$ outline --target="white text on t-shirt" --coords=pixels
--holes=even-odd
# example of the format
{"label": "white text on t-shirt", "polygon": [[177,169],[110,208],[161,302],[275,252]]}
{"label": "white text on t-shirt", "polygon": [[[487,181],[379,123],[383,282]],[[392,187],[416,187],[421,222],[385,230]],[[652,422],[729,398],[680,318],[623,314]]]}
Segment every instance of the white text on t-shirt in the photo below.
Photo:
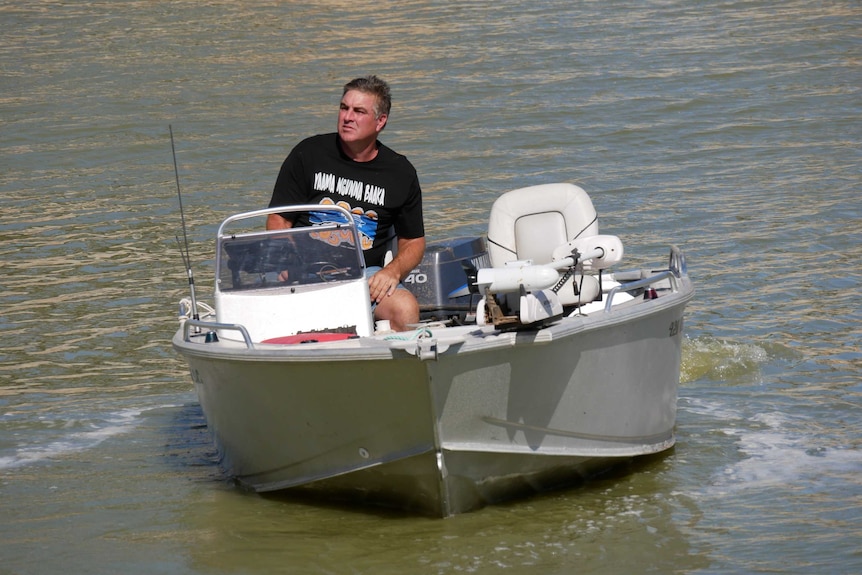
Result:
{"label": "white text on t-shirt", "polygon": [[371,184],[367,184],[357,180],[353,180],[346,178],[342,178],[330,173],[317,172],[314,177],[314,190],[335,193],[358,200],[375,205],[384,205],[385,199],[385,188]]}

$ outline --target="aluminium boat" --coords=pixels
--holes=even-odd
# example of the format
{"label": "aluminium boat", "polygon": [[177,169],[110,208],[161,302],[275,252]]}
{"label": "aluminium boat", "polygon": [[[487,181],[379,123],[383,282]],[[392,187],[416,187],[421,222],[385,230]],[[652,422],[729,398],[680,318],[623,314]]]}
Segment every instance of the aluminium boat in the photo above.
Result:
{"label": "aluminium boat", "polygon": [[[661,452],[673,447],[685,307],[694,294],[682,251],[670,245],[669,257],[654,269],[615,271],[624,254],[619,237],[599,234],[596,211],[586,191],[572,184],[545,184],[506,192],[493,203],[486,236],[452,238],[428,244],[423,262],[404,281],[420,302],[421,322],[408,331],[393,333],[384,322],[373,322],[361,248],[363,239],[351,214],[338,205],[310,205],[253,211],[227,217],[216,232],[214,307],[186,299],[172,346],[185,360],[226,474],[259,493],[286,490],[327,498],[385,505],[445,517],[534,492],[567,485],[636,457]],[[311,211],[327,214],[323,225],[266,231],[262,222],[270,212]]]}

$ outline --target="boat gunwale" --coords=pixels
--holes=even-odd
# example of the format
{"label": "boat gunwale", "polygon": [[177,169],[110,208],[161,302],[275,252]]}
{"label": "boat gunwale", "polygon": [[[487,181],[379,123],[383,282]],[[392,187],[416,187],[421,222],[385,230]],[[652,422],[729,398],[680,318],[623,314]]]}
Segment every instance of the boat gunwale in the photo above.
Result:
{"label": "boat gunwale", "polygon": [[683,307],[694,297],[694,288],[687,274],[677,278],[678,291],[663,294],[658,298],[641,303],[626,302],[615,307],[609,312],[602,311],[565,317],[555,323],[536,330],[501,331],[491,326],[466,325],[440,328],[439,336],[432,331],[430,337],[410,338],[417,332],[403,332],[387,336],[375,335],[330,342],[312,342],[300,344],[274,344],[256,343],[250,348],[243,341],[221,338],[217,342],[201,343],[184,340],[184,325],[178,329],[172,341],[173,348],[183,355],[205,358],[240,361],[277,361],[288,362],[348,361],[409,359],[418,356],[417,347],[441,345],[446,347],[439,355],[455,353],[477,353],[497,348],[550,343],[616,324],[623,323],[658,314],[675,307]]}

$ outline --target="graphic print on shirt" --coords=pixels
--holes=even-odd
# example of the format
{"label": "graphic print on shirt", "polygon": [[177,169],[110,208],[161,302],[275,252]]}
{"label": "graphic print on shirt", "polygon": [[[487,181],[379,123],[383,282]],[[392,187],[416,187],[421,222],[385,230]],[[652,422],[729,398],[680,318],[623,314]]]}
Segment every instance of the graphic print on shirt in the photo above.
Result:
{"label": "graphic print on shirt", "polygon": [[[352,215],[359,233],[362,249],[366,250],[372,247],[376,235],[378,220],[378,213],[373,210],[365,211],[360,207],[352,207],[345,201],[334,202],[331,198],[325,198],[320,201],[320,205],[336,205],[349,211]],[[335,246],[345,243],[353,245],[353,237],[349,230],[339,230],[337,231],[326,231],[313,233],[312,236]],[[340,215],[332,212],[309,212],[309,218],[311,225],[318,225],[328,223],[346,223]]]}
{"label": "graphic print on shirt", "polygon": [[322,172],[316,172],[314,178],[313,190],[322,192],[335,193],[343,196],[364,202],[380,206],[384,205],[385,197],[385,188],[342,177],[338,177],[334,174]]}

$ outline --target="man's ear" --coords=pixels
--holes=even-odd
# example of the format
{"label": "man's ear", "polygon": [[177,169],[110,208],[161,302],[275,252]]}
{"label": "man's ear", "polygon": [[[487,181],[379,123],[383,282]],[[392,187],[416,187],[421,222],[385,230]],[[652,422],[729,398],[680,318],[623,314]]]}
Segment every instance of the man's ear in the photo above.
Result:
{"label": "man's ear", "polygon": [[377,129],[378,133],[383,130],[385,126],[388,119],[388,115],[386,114],[381,114],[381,115],[377,117]]}

